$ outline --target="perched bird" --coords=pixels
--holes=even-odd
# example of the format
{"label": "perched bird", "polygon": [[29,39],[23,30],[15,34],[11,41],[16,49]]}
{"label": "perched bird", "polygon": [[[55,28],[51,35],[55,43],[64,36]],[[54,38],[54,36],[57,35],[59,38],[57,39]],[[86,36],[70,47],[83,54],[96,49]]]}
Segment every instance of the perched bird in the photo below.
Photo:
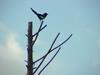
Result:
{"label": "perched bird", "polygon": [[38,13],[34,10],[31,8],[32,12],[36,14],[40,21],[44,19],[45,19],[48,14],[46,13],[42,14]]}

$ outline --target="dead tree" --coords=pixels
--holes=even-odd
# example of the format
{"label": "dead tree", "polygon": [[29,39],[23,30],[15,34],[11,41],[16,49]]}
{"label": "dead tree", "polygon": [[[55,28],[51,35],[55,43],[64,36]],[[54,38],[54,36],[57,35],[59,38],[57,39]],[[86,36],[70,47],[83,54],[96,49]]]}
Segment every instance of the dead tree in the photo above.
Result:
{"label": "dead tree", "polygon": [[[36,75],[37,72],[37,75],[40,75],[43,71],[50,63],[58,53],[61,48],[61,46],[65,43],[71,38],[72,34],[66,39],[58,45],[54,47],[53,47],[55,43],[56,42],[58,37],[59,37],[60,33],[57,34],[50,47],[46,54],[34,61],[33,60],[33,54],[32,56],[33,52],[33,47],[36,42],[40,32],[48,25],[44,25],[43,27],[43,22],[45,21],[41,21],[41,23],[39,27],[37,32],[33,34],[32,31],[32,22],[29,22],[28,25],[28,34],[26,34],[26,35],[28,39],[27,55],[27,66],[26,64],[27,70],[27,75]],[[54,50],[58,50],[56,52],[52,57],[46,64],[46,65],[43,66],[41,70],[39,70],[39,69],[47,57],[51,52],[56,51]],[[38,65],[34,66],[36,63],[40,63]],[[34,37],[34,41],[33,39]]]}

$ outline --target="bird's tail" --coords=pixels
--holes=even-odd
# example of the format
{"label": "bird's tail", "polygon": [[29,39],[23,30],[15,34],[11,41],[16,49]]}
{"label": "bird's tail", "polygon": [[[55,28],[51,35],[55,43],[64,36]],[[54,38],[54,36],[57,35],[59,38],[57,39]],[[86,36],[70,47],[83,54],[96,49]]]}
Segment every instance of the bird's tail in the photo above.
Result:
{"label": "bird's tail", "polygon": [[33,12],[37,15],[38,13],[34,10],[31,8],[30,8],[32,11]]}

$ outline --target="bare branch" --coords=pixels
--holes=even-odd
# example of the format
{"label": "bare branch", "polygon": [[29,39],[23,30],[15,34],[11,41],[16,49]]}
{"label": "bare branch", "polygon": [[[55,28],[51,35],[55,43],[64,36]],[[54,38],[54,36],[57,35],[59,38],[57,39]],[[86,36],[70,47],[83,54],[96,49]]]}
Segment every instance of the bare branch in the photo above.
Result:
{"label": "bare branch", "polygon": [[[28,34],[26,34],[26,35],[28,39],[28,45],[27,49],[28,53],[28,57],[27,61],[25,59],[25,62],[27,62],[27,65],[26,64],[27,70],[27,75],[35,75],[37,73],[39,75],[43,72],[45,68],[49,65],[58,53],[60,50],[62,45],[65,43],[71,38],[72,34],[66,39],[59,44],[57,45],[55,45],[55,43],[57,40],[60,34],[61,33],[58,33],[51,44],[49,49],[48,50],[46,54],[45,54],[41,57],[35,61],[33,61],[33,47],[35,44],[39,35],[39,33],[48,25],[45,25],[43,26],[44,21],[43,20],[39,21],[41,22],[39,27],[35,34],[32,33],[32,25],[33,27],[32,22],[29,22],[28,25]],[[57,49],[57,51],[55,51],[55,52],[52,56],[47,62],[45,65],[44,62],[45,64],[45,61],[49,55],[49,54],[55,50]],[[39,14],[41,18],[42,16],[42,15],[37,13],[35,11],[35,14],[39,16]],[[42,68],[40,67],[44,64],[44,66]],[[44,14],[43,14],[44,17],[46,15]],[[36,67],[35,65],[36,62]],[[33,39],[34,37],[34,41]]]}
{"label": "bare branch", "polygon": [[51,51],[55,50],[56,49],[68,41],[72,36],[72,33],[67,39],[57,46],[52,49]]}
{"label": "bare branch", "polygon": [[47,56],[50,52],[53,46],[57,39],[60,34],[61,33],[58,33],[51,45],[48,51],[45,55],[40,63],[37,68],[33,73],[34,75],[36,72],[42,64]]}
{"label": "bare branch", "polygon": [[51,45],[48,51],[51,51],[52,48],[57,39],[60,34],[61,33],[58,33]]}
{"label": "bare branch", "polygon": [[35,74],[42,64],[46,57],[47,56],[45,56],[40,63],[36,69],[33,73],[33,75]]}
{"label": "bare branch", "polygon": [[33,62],[33,64],[34,64],[44,58],[47,53],[45,55]]}
{"label": "bare branch", "polygon": [[25,35],[28,37],[28,35],[26,33]]}
{"label": "bare branch", "polygon": [[[31,37],[34,37],[35,36],[46,27],[48,26],[46,25],[43,27],[37,32]],[[27,35],[26,34],[26,36],[27,36]]]}
{"label": "bare branch", "polygon": [[47,53],[43,56],[37,60],[33,62],[33,64],[37,62],[43,58],[47,55],[48,55],[49,52],[51,52],[51,50],[58,37],[60,34],[61,33],[58,33],[51,45]]}
{"label": "bare branch", "polygon": [[62,47],[60,47],[55,54],[51,59],[42,69],[39,73],[38,75],[40,75],[45,68],[49,65],[58,53],[61,48]]}
{"label": "bare branch", "polygon": [[37,39],[42,26],[44,21],[42,21],[38,30],[38,34],[37,32],[35,39],[32,43],[32,45],[34,45]]}
{"label": "bare branch", "polygon": [[[51,50],[50,52],[54,51],[56,49],[62,45],[66,42],[71,38],[72,34],[67,38],[67,39],[57,46],[52,49]],[[34,63],[35,63],[41,60],[45,57],[47,53],[45,55],[33,62]]]}

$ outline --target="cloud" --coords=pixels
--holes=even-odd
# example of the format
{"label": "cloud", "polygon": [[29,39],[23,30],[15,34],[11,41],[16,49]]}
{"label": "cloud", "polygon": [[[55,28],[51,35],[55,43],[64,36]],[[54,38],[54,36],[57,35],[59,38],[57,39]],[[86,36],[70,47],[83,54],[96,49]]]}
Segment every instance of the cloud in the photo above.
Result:
{"label": "cloud", "polygon": [[4,46],[6,47],[3,47],[5,51],[6,50],[8,49],[9,53],[13,56],[17,58],[18,57],[20,57],[22,53],[22,49],[19,44],[17,40],[16,34],[12,33],[9,33],[6,38],[5,41],[5,45]]}
{"label": "cloud", "polygon": [[12,28],[8,28],[7,25],[0,22],[0,35],[1,33],[0,38],[0,42],[1,40],[0,45],[0,75],[25,75],[26,71],[25,62],[24,61],[24,57],[25,55],[20,43],[18,40],[18,36],[16,32],[15,34],[15,32],[10,29]]}
{"label": "cloud", "polygon": [[[9,30],[11,29],[8,28],[4,25],[0,23],[0,30],[3,35],[4,36],[0,36],[4,38],[3,39],[0,39],[1,40],[2,40],[2,43],[0,43],[0,57],[2,58],[11,60],[12,59],[16,59],[14,60],[22,58],[23,54],[23,52],[21,51],[23,51],[19,43],[17,37],[18,39],[18,35],[14,32]],[[8,58],[8,56],[9,56],[9,57]]]}

